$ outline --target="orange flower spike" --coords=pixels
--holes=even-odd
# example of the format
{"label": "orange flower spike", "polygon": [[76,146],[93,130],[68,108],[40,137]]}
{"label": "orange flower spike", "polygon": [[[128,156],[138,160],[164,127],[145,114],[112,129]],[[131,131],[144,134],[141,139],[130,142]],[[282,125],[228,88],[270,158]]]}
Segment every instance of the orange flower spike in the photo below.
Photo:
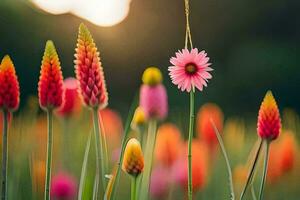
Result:
{"label": "orange flower spike", "polygon": [[258,135],[263,139],[272,140],[276,139],[279,135],[281,128],[281,123],[280,114],[274,97],[271,91],[268,91],[265,96],[260,108],[258,117],[257,128]]}
{"label": "orange flower spike", "polygon": [[53,109],[58,107],[62,105],[63,99],[63,78],[59,59],[54,45],[52,41],[47,41],[46,44],[44,54],[42,61],[39,80],[38,87],[39,102],[41,107],[42,108],[46,110],[49,109]]}
{"label": "orange flower spike", "polygon": [[19,84],[17,76],[15,70],[14,65],[11,59],[7,54],[3,59],[1,63],[0,72],[0,86],[1,84],[0,93],[0,108],[5,109],[9,111],[14,111],[19,108],[20,97]]}
{"label": "orange flower spike", "polygon": [[87,28],[84,24],[80,24],[78,37],[77,42],[77,46],[75,56],[75,69],[76,77],[79,82],[79,90],[84,104],[90,107],[94,108],[98,108],[103,109],[108,103],[108,95],[105,82],[103,69],[100,60],[99,53],[93,39],[91,34]]}
{"label": "orange flower spike", "polygon": [[136,177],[137,176],[143,171],[144,167],[144,159],[140,143],[137,139],[133,138],[128,141],[128,142],[125,149],[124,154],[122,166],[123,171],[124,171],[131,175]]}
{"label": "orange flower spike", "polygon": [[170,123],[166,123],[168,124],[161,125],[158,130],[157,134],[157,138],[155,150],[155,154],[158,161],[164,165],[168,167],[172,166],[179,156],[181,149],[182,142],[181,139],[181,134],[179,129],[174,125]]}

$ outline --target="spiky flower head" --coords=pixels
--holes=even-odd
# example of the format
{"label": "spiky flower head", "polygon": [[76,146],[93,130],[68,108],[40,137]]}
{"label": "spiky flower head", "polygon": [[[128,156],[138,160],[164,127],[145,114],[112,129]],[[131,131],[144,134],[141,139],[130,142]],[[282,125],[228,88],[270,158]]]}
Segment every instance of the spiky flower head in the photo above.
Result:
{"label": "spiky flower head", "polygon": [[60,63],[59,58],[57,53],[53,42],[49,40],[46,43],[45,49],[42,61],[39,80],[38,87],[39,102],[41,107],[42,108],[46,110],[58,108],[62,104],[63,100],[63,78]]}
{"label": "spiky flower head", "polygon": [[142,80],[144,84],[152,86],[154,86],[161,83],[162,81],[162,75],[160,70],[156,67],[148,67],[144,72],[142,76]]}
{"label": "spiky flower head", "polygon": [[124,154],[122,166],[123,171],[124,171],[133,176],[137,176],[143,171],[144,167],[144,159],[140,143],[137,139],[133,138],[131,138],[128,142],[125,149]]}
{"label": "spiky flower head", "polygon": [[5,55],[1,63],[0,70],[0,108],[2,109],[6,109],[10,111],[14,111],[19,107],[20,97],[19,84],[17,76],[15,70],[14,65],[12,61],[8,55]]}
{"label": "spiky flower head", "polygon": [[75,50],[75,69],[76,77],[79,82],[79,90],[84,104],[92,108],[97,108],[101,109],[105,107],[108,103],[108,95],[105,82],[103,69],[100,60],[99,53],[93,39],[91,34],[87,28],[84,24],[80,24],[79,28],[79,32],[77,42],[77,47]]}
{"label": "spiky flower head", "polygon": [[268,91],[265,96],[260,108],[258,116],[257,129],[258,134],[262,139],[266,139],[270,141],[276,139],[279,135],[281,128],[281,120],[279,111],[274,97],[271,91]]}

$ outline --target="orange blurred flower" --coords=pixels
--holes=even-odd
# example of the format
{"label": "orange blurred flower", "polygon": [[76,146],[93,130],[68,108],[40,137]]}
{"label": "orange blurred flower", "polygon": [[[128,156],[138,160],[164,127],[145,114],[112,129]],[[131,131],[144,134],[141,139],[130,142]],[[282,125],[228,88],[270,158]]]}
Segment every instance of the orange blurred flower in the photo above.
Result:
{"label": "orange blurred flower", "polygon": [[[207,173],[208,168],[207,165],[207,148],[205,144],[200,142],[196,140],[193,140],[192,145],[192,184],[194,192],[203,189],[206,183]],[[185,144],[184,146],[183,144],[184,150],[182,156],[174,166],[174,178],[180,185],[186,189],[188,188],[188,167],[187,148],[187,144]]]}
{"label": "orange blurred flower", "polygon": [[31,165],[31,173],[32,183],[32,187],[34,194],[40,195],[40,198],[44,190],[45,178],[45,170],[46,166],[45,161],[41,160],[32,160]]}
{"label": "orange blurred flower", "polygon": [[120,141],[121,136],[123,131],[123,127],[122,120],[119,114],[115,111],[111,109],[107,108],[104,109],[99,111],[99,113],[101,116],[103,124],[104,132],[106,135],[106,139],[108,143],[110,149],[112,150],[118,147],[119,147]]}
{"label": "orange blurred flower", "polygon": [[157,133],[157,137],[155,149],[155,155],[157,160],[164,165],[169,167],[172,166],[177,159],[180,154],[182,142],[181,139],[181,133],[179,129],[178,129],[176,125],[169,123],[167,123],[160,126]]}
{"label": "orange blurred flower", "polygon": [[218,141],[213,128],[210,120],[212,119],[216,127],[219,131],[221,134],[223,127],[223,121],[224,117],[223,113],[221,109],[218,105],[211,103],[207,103],[202,106],[198,112],[197,117],[197,125],[196,123],[197,132],[199,136],[204,142],[208,144],[210,148],[214,148],[218,143]]}
{"label": "orange blurred flower", "polygon": [[270,149],[270,157],[269,161],[270,163],[268,169],[268,173],[269,183],[272,183],[278,180],[278,178],[279,178],[286,173],[290,172],[294,167],[295,166],[296,158],[297,146],[294,134],[290,132],[284,132],[281,137],[280,140],[272,145]]}

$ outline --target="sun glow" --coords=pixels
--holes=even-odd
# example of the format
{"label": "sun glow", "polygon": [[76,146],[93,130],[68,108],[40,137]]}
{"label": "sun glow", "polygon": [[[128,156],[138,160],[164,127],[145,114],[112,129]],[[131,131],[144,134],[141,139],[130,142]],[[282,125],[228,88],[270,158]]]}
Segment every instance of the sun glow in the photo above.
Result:
{"label": "sun glow", "polygon": [[112,26],[117,24],[124,20],[128,14],[130,6],[130,0],[31,0],[33,4],[34,4],[39,8],[49,13],[56,15],[66,13],[71,13],[77,16],[87,20],[97,25],[102,26]]}

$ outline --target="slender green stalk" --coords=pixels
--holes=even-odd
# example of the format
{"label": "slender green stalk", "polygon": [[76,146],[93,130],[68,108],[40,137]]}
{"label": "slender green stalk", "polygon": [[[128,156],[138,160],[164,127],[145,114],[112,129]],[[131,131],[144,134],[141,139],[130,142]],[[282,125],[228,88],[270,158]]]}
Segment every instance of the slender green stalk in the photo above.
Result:
{"label": "slender green stalk", "polygon": [[82,200],[82,197],[84,186],[86,176],[86,172],[88,160],[90,147],[91,139],[91,132],[90,135],[89,135],[85,150],[83,162],[81,172],[79,186],[78,196],[78,200]]}
{"label": "slender green stalk", "polygon": [[[98,193],[99,179],[101,179],[103,188],[103,191],[105,191],[106,183],[105,176],[105,172],[103,156],[103,147],[101,139],[100,141],[101,134],[100,136],[99,121],[98,109],[94,108],[96,109],[93,109],[93,119],[94,129],[95,143],[96,161],[96,173],[95,178],[94,189],[96,190],[95,197],[97,200]],[[100,164],[101,166],[101,174],[100,171]]]}
{"label": "slender green stalk", "polygon": [[268,166],[269,154],[269,150],[270,142],[268,140],[264,140],[264,141],[266,144],[266,149],[264,163],[264,167],[262,179],[261,183],[259,196],[259,200],[262,200],[263,198],[263,192],[265,184],[267,172]]}
{"label": "slender green stalk", "polygon": [[234,189],[233,185],[233,181],[231,167],[229,161],[224,144],[223,145],[223,141],[216,126],[215,125],[212,119],[210,119],[211,123],[213,127],[219,143],[221,148],[221,150],[225,160],[227,168],[229,181],[230,190],[231,194],[230,199],[233,200],[235,199]]}
{"label": "slender green stalk", "polygon": [[264,141],[260,140],[259,146],[255,155],[255,157],[250,171],[249,172],[246,183],[241,194],[240,199],[241,200],[242,200],[244,196],[248,186],[249,186],[249,184],[252,180],[253,175],[256,167],[259,156],[261,151],[262,143]]}
{"label": "slender green stalk", "polygon": [[129,110],[129,111],[125,126],[123,138],[122,140],[121,151],[118,163],[117,164],[117,168],[116,173],[115,180],[112,187],[111,199],[114,200],[116,196],[116,187],[118,186],[120,174],[121,172],[121,164],[123,160],[123,156],[124,152],[127,142],[130,129],[130,125],[133,118],[134,113],[138,99],[138,95],[135,95],[134,100]]}
{"label": "slender green stalk", "polygon": [[47,154],[46,171],[45,188],[44,198],[45,200],[49,200],[50,198],[50,191],[51,175],[52,157],[53,139],[53,113],[52,109],[48,109],[50,110],[47,110],[47,116],[48,132],[47,149]]}
{"label": "slender green stalk", "polygon": [[194,128],[194,88],[190,93],[190,110],[189,123],[189,127],[188,144],[188,199],[191,200],[192,200],[193,193],[192,182],[192,143]]}
{"label": "slender green stalk", "polygon": [[252,198],[253,200],[257,200],[256,194],[255,193],[254,186],[255,185],[251,184],[251,190]]}
{"label": "slender green stalk", "polygon": [[8,151],[8,112],[7,110],[3,110],[3,132],[2,149],[2,191],[1,198],[2,200],[6,200],[7,198],[7,169]]}
{"label": "slender green stalk", "polygon": [[131,185],[131,200],[137,200],[136,189],[137,177],[136,176],[132,176]]}
{"label": "slender green stalk", "polygon": [[[104,176],[108,174],[108,167],[109,169],[108,164],[109,164],[108,159],[108,151],[107,144],[106,135],[103,122],[102,118],[100,113],[98,114],[99,118],[100,126],[101,140],[103,143],[102,148],[103,148],[102,152],[104,153],[103,155],[104,165],[104,169],[105,173]],[[106,191],[106,188],[105,189]]]}
{"label": "slender green stalk", "polygon": [[153,159],[153,154],[155,146],[156,135],[157,127],[157,121],[154,119],[150,119],[148,126],[148,130],[147,141],[145,149],[145,159],[146,157],[148,162],[145,163],[144,171],[142,175],[142,179],[140,193],[140,199],[146,200],[149,196],[149,188],[151,175]]}

